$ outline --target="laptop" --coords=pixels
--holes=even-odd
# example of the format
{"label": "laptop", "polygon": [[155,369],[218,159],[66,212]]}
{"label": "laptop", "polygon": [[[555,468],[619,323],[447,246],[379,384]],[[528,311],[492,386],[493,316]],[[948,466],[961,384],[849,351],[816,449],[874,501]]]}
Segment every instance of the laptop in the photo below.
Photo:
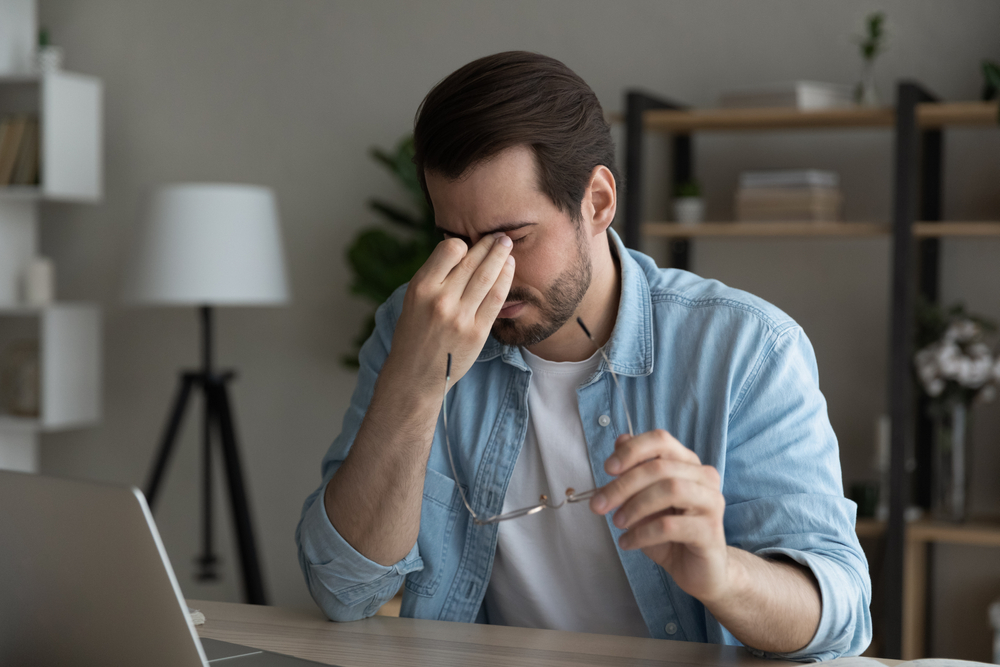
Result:
{"label": "laptop", "polygon": [[277,667],[315,665],[319,663],[210,639],[199,639],[144,496],[135,488],[67,480],[38,475],[0,471],[0,665],[48,664],[99,665],[129,664],[146,666],[203,667],[208,665]]}

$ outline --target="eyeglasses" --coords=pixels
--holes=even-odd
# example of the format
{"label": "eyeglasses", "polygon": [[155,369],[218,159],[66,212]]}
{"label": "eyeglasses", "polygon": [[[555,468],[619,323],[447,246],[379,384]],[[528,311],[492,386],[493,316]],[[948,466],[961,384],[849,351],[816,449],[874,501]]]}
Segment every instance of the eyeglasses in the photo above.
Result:
{"label": "eyeglasses", "polygon": [[[532,506],[489,517],[482,517],[473,510],[461,485],[457,484],[463,503],[477,525],[493,524],[538,513],[546,509],[558,509],[568,503],[578,503],[589,499],[600,490],[597,488],[577,493],[573,487],[566,488],[564,501],[553,503],[547,495],[542,494],[537,505]],[[445,443],[453,475],[457,483],[458,477],[448,434],[447,403],[447,394],[450,387],[452,356],[449,352],[447,358],[447,366],[442,409]],[[632,424],[624,394],[610,361],[602,347],[597,347],[609,370],[625,410],[626,419],[630,436],[634,435]],[[577,322],[583,331],[592,342],[598,345],[581,318],[577,317]]]}

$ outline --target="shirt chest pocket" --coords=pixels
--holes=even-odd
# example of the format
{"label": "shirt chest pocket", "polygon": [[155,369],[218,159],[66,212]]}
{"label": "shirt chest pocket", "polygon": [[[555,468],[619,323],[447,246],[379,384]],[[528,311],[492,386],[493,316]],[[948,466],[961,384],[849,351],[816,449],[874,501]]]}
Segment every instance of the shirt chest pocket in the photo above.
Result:
{"label": "shirt chest pocket", "polygon": [[[449,549],[453,549],[452,544],[455,525],[463,509],[462,500],[456,482],[447,476],[428,468],[426,473],[421,511],[421,523],[418,538],[418,547],[423,565],[422,570],[409,573],[406,578],[406,589],[415,594],[428,597],[435,595],[442,579]],[[456,559],[458,554],[453,550],[451,556]]]}

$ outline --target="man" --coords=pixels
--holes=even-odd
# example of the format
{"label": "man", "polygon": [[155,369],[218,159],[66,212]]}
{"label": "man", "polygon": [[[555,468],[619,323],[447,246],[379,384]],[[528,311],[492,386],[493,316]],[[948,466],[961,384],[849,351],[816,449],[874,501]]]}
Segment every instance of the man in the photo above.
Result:
{"label": "man", "polygon": [[[760,654],[822,660],[863,651],[871,639],[870,585],[865,558],[854,533],[855,505],[843,498],[837,446],[818,387],[815,357],[803,332],[785,313],[754,297],[685,272],[658,269],[650,258],[625,248],[610,227],[618,204],[614,149],[600,105],[590,88],[562,63],[540,55],[510,51],[478,60],[454,72],[427,95],[415,124],[416,164],[444,240],[410,282],[378,310],[376,331],[362,349],[358,384],[340,434],[323,460],[323,485],[306,501],[297,534],[301,564],[313,597],[333,621],[369,617],[403,585],[402,615],[746,645]],[[594,487],[588,502],[563,503]]]}

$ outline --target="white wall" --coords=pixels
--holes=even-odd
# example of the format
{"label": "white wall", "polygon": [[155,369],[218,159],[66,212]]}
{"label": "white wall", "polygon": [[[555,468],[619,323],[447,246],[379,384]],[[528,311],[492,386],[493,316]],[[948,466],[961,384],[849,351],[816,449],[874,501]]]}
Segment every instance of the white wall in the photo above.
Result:
{"label": "white wall", "polygon": [[[634,85],[695,105],[712,105],[725,88],[801,78],[853,83],[860,67],[852,39],[866,14],[880,7],[888,11],[890,48],[877,67],[883,95],[891,101],[893,79],[913,76],[948,100],[978,97],[981,58],[1000,59],[1000,4],[990,0],[840,0],[687,0],[431,2],[200,0],[119,2],[108,0],[41,0],[40,22],[66,51],[67,68],[101,76],[106,89],[106,200],[98,206],[46,205],[41,247],[57,261],[60,298],[99,300],[106,311],[106,420],[101,428],[45,437],[41,467],[48,472],[143,485],[180,368],[197,364],[196,314],[190,309],[127,309],[117,299],[128,231],[141,214],[150,188],[174,180],[242,181],[272,186],[279,197],[294,296],[291,307],[267,309],[224,309],[217,314],[220,361],[240,370],[233,394],[267,582],[273,603],[311,606],[296,562],[293,534],[302,500],[319,482],[319,459],[337,432],[354,377],[338,364],[369,307],[348,295],[344,250],[357,230],[378,220],[364,205],[367,197],[399,197],[391,180],[366,156],[370,145],[389,146],[410,129],[417,104],[433,84],[474,57],[506,49],[538,50],[564,60],[590,83],[608,110],[621,110],[623,90]],[[887,240],[810,241],[698,242],[694,269],[769,298],[802,322],[815,344],[834,426],[840,436],[846,481],[870,477],[873,420],[885,409],[889,248]],[[850,219],[886,220],[890,212],[891,134],[882,130],[839,133],[716,134],[697,138],[697,170],[707,189],[711,218],[726,218],[737,172],[752,167],[824,167],[841,171]],[[192,413],[157,511],[158,523],[187,597],[239,600],[236,559],[228,541],[224,545],[225,580],[215,585],[198,584],[191,576],[198,543],[197,413]],[[1000,596],[1000,568],[956,551],[939,557],[937,652],[985,661],[989,638],[980,598]],[[948,134],[945,212],[950,217],[997,220],[1000,215],[1000,132],[960,131]],[[1000,319],[998,241],[946,241],[942,290],[980,311]],[[997,513],[1000,420],[996,406],[977,411],[973,509]],[[663,208],[666,178],[648,195],[650,212]],[[972,588],[978,597],[974,606],[963,595]]]}

